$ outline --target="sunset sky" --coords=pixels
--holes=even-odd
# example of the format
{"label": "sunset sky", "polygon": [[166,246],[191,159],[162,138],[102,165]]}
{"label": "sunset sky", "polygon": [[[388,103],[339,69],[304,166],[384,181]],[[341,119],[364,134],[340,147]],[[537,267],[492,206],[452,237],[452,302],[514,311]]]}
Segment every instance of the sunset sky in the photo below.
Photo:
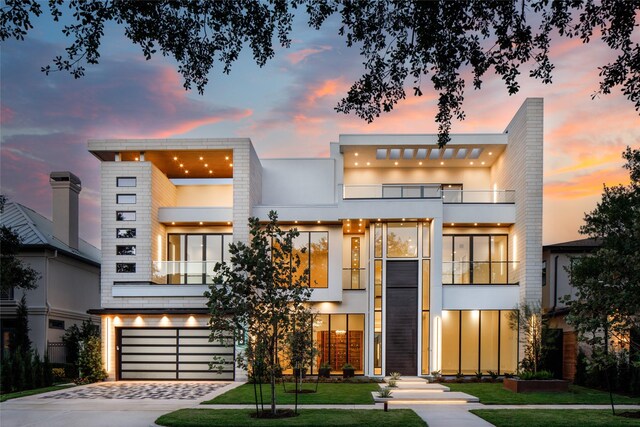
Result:
{"label": "sunset sky", "polygon": [[[39,70],[66,47],[60,26],[43,21],[23,42],[10,41],[2,43],[1,68],[1,191],[11,199],[51,217],[50,171],[70,170],[82,179],[80,236],[100,247],[99,161],[87,152],[86,140],[96,138],[250,137],[260,157],[328,157],[329,143],[343,133],[436,133],[436,99],[429,86],[423,87],[424,97],[409,97],[392,112],[369,124],[355,117],[336,113],[333,108],[363,70],[357,50],[347,48],[335,25],[325,25],[321,31],[310,30],[302,23],[295,27],[291,49],[277,49],[276,57],[261,69],[253,63],[250,53],[245,51],[228,76],[214,69],[204,95],[185,91],[173,60],[158,56],[146,62],[139,49],[124,38],[122,28],[108,26],[99,65],[87,66],[86,76],[78,80],[63,72],[46,76]],[[624,146],[640,147],[640,119],[632,104],[619,92],[590,100],[598,81],[598,66],[604,65],[612,55],[597,41],[584,46],[578,41],[554,37],[551,56],[556,66],[553,85],[544,85],[527,77],[528,70],[522,70],[520,93],[509,97],[503,83],[489,72],[481,92],[468,89],[464,106],[468,119],[453,124],[453,132],[502,132],[526,97],[543,97],[545,105],[544,164],[544,245],[580,238],[578,231],[585,211],[593,210],[604,186],[629,182],[621,157]]]}

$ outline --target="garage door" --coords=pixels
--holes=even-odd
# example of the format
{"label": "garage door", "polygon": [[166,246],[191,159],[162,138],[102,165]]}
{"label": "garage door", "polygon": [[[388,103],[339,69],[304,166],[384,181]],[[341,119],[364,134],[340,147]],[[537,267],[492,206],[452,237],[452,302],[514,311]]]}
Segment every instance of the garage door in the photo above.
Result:
{"label": "garage door", "polygon": [[[233,339],[229,338],[216,342],[209,342],[209,329],[205,328],[117,328],[118,379],[125,380],[234,380],[234,352]],[[214,355],[221,356],[224,360],[223,368],[221,372],[209,370],[209,365]]]}

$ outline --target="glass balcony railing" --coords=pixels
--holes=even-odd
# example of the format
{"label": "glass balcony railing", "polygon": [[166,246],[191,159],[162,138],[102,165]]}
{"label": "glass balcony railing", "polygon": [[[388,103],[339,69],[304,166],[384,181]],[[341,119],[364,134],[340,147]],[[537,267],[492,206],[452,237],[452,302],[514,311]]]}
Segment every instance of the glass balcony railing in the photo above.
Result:
{"label": "glass balcony railing", "polygon": [[443,190],[441,185],[437,184],[382,184],[378,185],[343,185],[343,199],[442,199],[443,203],[451,204],[462,203],[482,203],[511,204],[515,203],[515,190],[462,190],[458,189],[448,190]]}
{"label": "glass balcony railing", "polygon": [[342,279],[343,289],[347,289],[356,290],[366,289],[366,268],[343,268]]}
{"label": "glass balcony railing", "polygon": [[513,261],[474,262],[458,261],[449,262],[445,261],[442,265],[442,281],[443,285],[482,285],[519,284],[519,262]]}
{"label": "glass balcony railing", "polygon": [[154,261],[153,266],[153,282],[159,284],[208,284],[213,283],[214,271],[215,265],[220,261]]}

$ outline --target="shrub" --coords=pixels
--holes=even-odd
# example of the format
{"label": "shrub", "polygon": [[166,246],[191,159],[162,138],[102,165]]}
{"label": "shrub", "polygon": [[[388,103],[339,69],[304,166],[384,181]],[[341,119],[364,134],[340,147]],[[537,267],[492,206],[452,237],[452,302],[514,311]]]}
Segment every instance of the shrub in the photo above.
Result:
{"label": "shrub", "polygon": [[392,388],[397,387],[397,380],[392,378],[387,381],[388,387]]}
{"label": "shrub", "polygon": [[0,366],[0,373],[1,377],[0,386],[0,393],[8,393],[12,391],[14,386],[14,369],[13,359],[7,353],[2,356],[2,366]]}
{"label": "shrub", "polygon": [[392,392],[390,388],[389,387],[385,387],[378,391],[377,393],[379,398],[388,398],[392,397]]}
{"label": "shrub", "polygon": [[[80,328],[75,324],[66,329],[65,333],[62,339],[67,351],[66,358],[66,363],[77,364],[80,353],[81,343],[86,341],[92,337],[99,337],[99,326],[94,324],[90,319],[82,322],[82,324]],[[72,376],[69,378],[74,378],[77,376]]]}
{"label": "shrub", "polygon": [[99,338],[94,336],[89,338],[84,344],[80,352],[78,362],[80,373],[83,380],[90,382],[94,382],[103,380],[108,376],[102,365],[101,352],[101,343]]}
{"label": "shrub", "polygon": [[399,372],[391,372],[390,375],[391,378],[397,381],[401,377],[401,373]]}
{"label": "shrub", "polygon": [[476,371],[475,373],[475,377],[478,379],[482,379],[483,375],[482,371]]}
{"label": "shrub", "polygon": [[47,354],[46,353],[44,358],[43,365],[43,385],[46,387],[53,385],[54,382],[52,368]]}
{"label": "shrub", "polygon": [[530,371],[523,371],[518,374],[518,377],[522,380],[550,380],[554,378],[553,372],[542,370],[536,372]]}
{"label": "shrub", "polygon": [[580,349],[577,356],[576,363],[576,370],[574,378],[574,384],[582,386],[586,385],[587,371],[587,363],[586,356],[582,350]]}
{"label": "shrub", "polygon": [[51,370],[54,382],[61,382],[65,380],[66,379],[65,370],[64,368],[52,368]]}
{"label": "shrub", "polygon": [[43,366],[38,353],[37,350],[32,353],[30,371],[31,371],[32,383],[32,388],[39,388],[43,387],[44,381],[44,377]]}
{"label": "shrub", "polygon": [[499,374],[497,372],[489,370],[488,373],[492,380],[494,381],[498,379]]}

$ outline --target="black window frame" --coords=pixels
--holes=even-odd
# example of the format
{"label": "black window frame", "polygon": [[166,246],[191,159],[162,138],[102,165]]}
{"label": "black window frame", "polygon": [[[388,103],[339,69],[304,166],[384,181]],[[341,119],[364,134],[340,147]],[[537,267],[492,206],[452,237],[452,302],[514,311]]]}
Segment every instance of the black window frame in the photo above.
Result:
{"label": "black window frame", "polygon": [[[136,238],[137,231],[136,228],[116,228],[116,238],[119,239],[126,239],[130,238],[132,239]],[[118,234],[122,231],[128,231],[130,234],[132,231],[132,235],[121,236]]]}
{"label": "black window frame", "polygon": [[[129,205],[137,204],[137,195],[132,193],[120,193],[116,194],[116,204],[120,204],[120,205],[124,204]],[[133,197],[134,202],[125,202],[120,200],[121,197]]]}
{"label": "black window frame", "polygon": [[[136,273],[136,263],[116,263],[116,273],[120,273],[127,274]],[[130,270],[128,271],[124,271],[128,269]]]}
{"label": "black window frame", "polygon": [[[116,211],[116,221],[121,222],[125,222],[136,221],[137,219],[136,211]],[[133,214],[133,219],[126,219],[124,218],[124,214]]]}
{"label": "black window frame", "polygon": [[[166,240],[166,256],[167,262],[187,262],[187,250],[188,246],[186,243],[186,236],[202,236],[202,244],[205,249],[202,252],[202,261],[204,262],[209,261],[206,259],[206,247],[207,243],[206,238],[208,236],[221,236],[221,248],[222,262],[228,262],[225,258],[225,236],[231,237],[229,244],[233,242],[233,233],[167,233]],[[170,247],[170,240],[171,236],[185,236],[185,259],[169,260]],[[187,280],[188,272],[184,272],[179,275],[182,276],[182,280],[176,284],[189,284]],[[206,279],[206,270],[202,275],[202,284],[207,284]],[[167,274],[167,284],[175,284],[170,281],[170,276]]]}
{"label": "black window frame", "polygon": [[[516,284],[510,282],[509,266],[511,262],[509,258],[509,251],[507,250],[506,256],[506,261],[502,261],[502,263],[506,263],[507,267],[506,272],[506,283],[491,283],[493,263],[492,259],[491,238],[494,237],[506,237],[507,240],[506,245],[508,249],[509,245],[509,233],[503,233],[494,234],[486,233],[476,233],[474,234],[443,234],[443,238],[450,237],[452,238],[452,251],[450,255],[447,259],[443,258],[443,262],[455,262],[453,255],[455,251],[455,237],[462,237],[469,238],[469,254],[470,258],[469,265],[469,283],[455,283],[455,276],[452,269],[452,279],[451,283],[443,283],[444,286],[465,286],[488,285],[511,285]],[[489,283],[475,283],[473,279],[474,251],[474,237],[489,237]],[[483,263],[487,261],[478,261],[478,263]]]}
{"label": "black window frame", "polygon": [[[121,256],[135,256],[137,251],[136,249],[136,245],[116,245],[116,255]],[[119,253],[122,252],[120,251],[125,252],[125,248],[130,248],[132,249],[131,253]]]}

